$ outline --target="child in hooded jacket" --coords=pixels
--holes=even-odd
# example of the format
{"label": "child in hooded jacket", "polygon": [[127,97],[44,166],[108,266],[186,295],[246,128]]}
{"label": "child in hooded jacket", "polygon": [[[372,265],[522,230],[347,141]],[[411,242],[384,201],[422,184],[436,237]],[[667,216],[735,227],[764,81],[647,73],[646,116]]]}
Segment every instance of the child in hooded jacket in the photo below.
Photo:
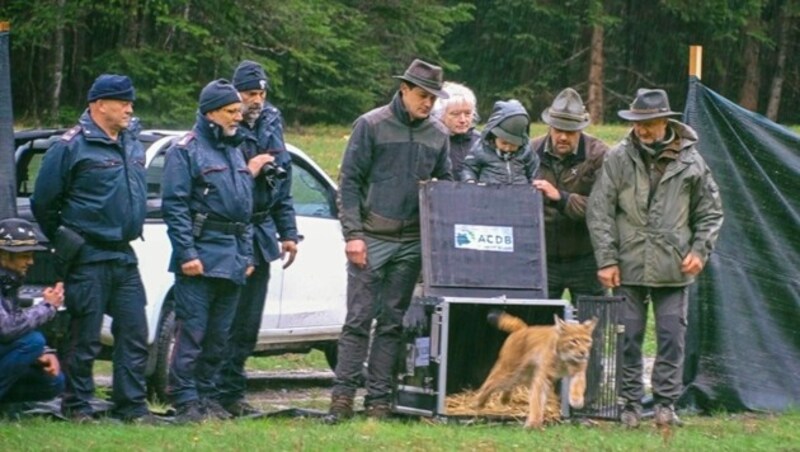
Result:
{"label": "child in hooded jacket", "polygon": [[492,113],[482,134],[480,139],[465,157],[462,180],[468,182],[490,184],[531,184],[539,166],[539,159],[536,153],[532,151],[529,138],[530,119],[528,113],[519,101],[512,99],[507,101],[498,101],[494,104]]}

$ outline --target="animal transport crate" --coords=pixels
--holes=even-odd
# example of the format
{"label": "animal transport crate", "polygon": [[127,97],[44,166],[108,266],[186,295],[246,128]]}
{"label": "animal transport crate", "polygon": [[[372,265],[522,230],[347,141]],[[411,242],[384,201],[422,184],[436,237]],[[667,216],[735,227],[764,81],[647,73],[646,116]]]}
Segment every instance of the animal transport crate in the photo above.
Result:
{"label": "animal transport crate", "polygon": [[[552,325],[556,316],[568,321],[573,319],[573,311],[568,301],[563,300],[492,298],[427,297],[423,296],[414,298],[407,314],[404,344],[405,358],[398,364],[399,368],[393,406],[395,412],[415,415],[457,417],[464,413],[454,413],[447,405],[448,397],[476,390],[483,384],[498,356],[500,348],[508,335],[488,323],[487,316],[490,311],[499,309],[521,318],[530,325]],[[568,396],[565,392],[568,386],[562,383],[560,408],[562,417],[567,415]]]}
{"label": "animal transport crate", "polygon": [[427,296],[488,298],[504,296],[510,298],[547,299],[546,260],[544,246],[544,230],[541,193],[530,185],[484,185],[443,181],[434,181],[423,184],[420,189],[420,215],[423,273],[423,294]]}
{"label": "animal transport crate", "polygon": [[613,420],[618,420],[621,413],[621,402],[619,396],[619,391],[621,387],[624,327],[621,322],[622,308],[625,298],[617,296],[579,296],[576,301],[578,321],[584,321],[593,317],[597,318],[598,322],[593,333],[593,344],[587,369],[587,389],[585,394],[584,407],[580,409],[572,409],[571,414],[578,417],[586,417]]}

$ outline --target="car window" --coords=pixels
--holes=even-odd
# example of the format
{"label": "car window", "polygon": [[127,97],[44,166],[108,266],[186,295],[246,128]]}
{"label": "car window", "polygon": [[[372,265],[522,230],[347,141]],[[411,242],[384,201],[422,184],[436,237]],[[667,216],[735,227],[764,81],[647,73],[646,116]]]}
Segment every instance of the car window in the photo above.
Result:
{"label": "car window", "polygon": [[38,152],[28,152],[17,164],[17,194],[18,198],[26,198],[32,195],[43,157],[45,152],[40,151]]}
{"label": "car window", "polygon": [[149,219],[158,219],[162,218],[161,205],[162,186],[161,185],[164,166],[165,162],[166,148],[159,151],[152,159],[146,171],[147,199],[147,212],[146,217]]}
{"label": "car window", "polygon": [[166,152],[163,150],[158,152],[156,156],[154,156],[149,165],[146,172],[147,194],[147,199],[155,199],[161,197],[161,186]]}
{"label": "car window", "polygon": [[326,184],[308,169],[293,160],[292,175],[292,193],[296,215],[303,216],[309,216],[327,218],[336,218],[335,205],[332,193],[328,189]]}
{"label": "car window", "polygon": [[32,195],[45,151],[60,138],[62,132],[56,131],[43,131],[40,133],[32,132],[35,136],[30,137],[18,136],[15,135],[15,144],[17,159],[16,166],[17,188],[17,198],[27,198]]}
{"label": "car window", "polygon": [[[327,184],[302,164],[298,164],[298,160],[293,159],[292,178],[292,193],[296,215],[326,218],[336,218],[334,196],[327,187]],[[160,151],[151,161],[147,169],[148,218],[161,218],[161,184],[165,160],[165,151]]]}

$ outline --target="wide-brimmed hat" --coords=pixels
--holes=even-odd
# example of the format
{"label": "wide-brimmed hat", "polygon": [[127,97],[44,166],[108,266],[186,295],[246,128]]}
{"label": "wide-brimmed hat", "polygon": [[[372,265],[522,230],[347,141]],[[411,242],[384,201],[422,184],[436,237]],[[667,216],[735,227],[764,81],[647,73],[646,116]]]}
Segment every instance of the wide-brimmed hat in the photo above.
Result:
{"label": "wide-brimmed hat", "polygon": [[618,111],[618,116],[628,121],[636,122],[665,117],[680,117],[681,113],[672,111],[670,108],[667,93],[661,89],[651,89],[641,88],[637,90],[636,97],[630,106],[630,109]]}
{"label": "wide-brimmed hat", "polygon": [[442,68],[419,59],[415,59],[406,70],[404,74],[395,76],[394,77],[405,81],[415,85],[436,96],[443,99],[449,98],[449,95],[442,89],[443,85],[443,72]]}
{"label": "wide-brimmed hat", "polygon": [[14,218],[0,219],[0,250],[16,253],[41,250],[46,250],[47,248],[39,244],[36,232],[31,223],[23,219]]}
{"label": "wide-brimmed hat", "polygon": [[586,110],[582,100],[578,92],[571,88],[566,88],[557,95],[550,106],[542,112],[541,119],[550,126],[556,129],[567,131],[580,131],[587,127],[590,123],[590,118]]}

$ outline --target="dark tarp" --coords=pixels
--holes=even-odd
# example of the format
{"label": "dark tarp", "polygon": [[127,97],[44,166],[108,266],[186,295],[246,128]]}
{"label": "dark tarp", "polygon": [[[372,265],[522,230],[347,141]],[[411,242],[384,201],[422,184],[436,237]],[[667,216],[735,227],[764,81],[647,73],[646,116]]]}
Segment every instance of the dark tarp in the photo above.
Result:
{"label": "dark tarp", "polygon": [[10,37],[8,31],[0,31],[0,219],[16,216],[16,183],[14,157],[13,118],[11,95],[10,62]]}
{"label": "dark tarp", "polygon": [[704,410],[760,410],[781,411],[800,405],[800,136],[758,114],[745,110],[704,86],[694,77],[690,84],[684,120],[697,131],[700,138],[698,147],[718,183],[723,202],[725,219],[715,251],[691,294],[684,380],[687,388],[680,403]]}

